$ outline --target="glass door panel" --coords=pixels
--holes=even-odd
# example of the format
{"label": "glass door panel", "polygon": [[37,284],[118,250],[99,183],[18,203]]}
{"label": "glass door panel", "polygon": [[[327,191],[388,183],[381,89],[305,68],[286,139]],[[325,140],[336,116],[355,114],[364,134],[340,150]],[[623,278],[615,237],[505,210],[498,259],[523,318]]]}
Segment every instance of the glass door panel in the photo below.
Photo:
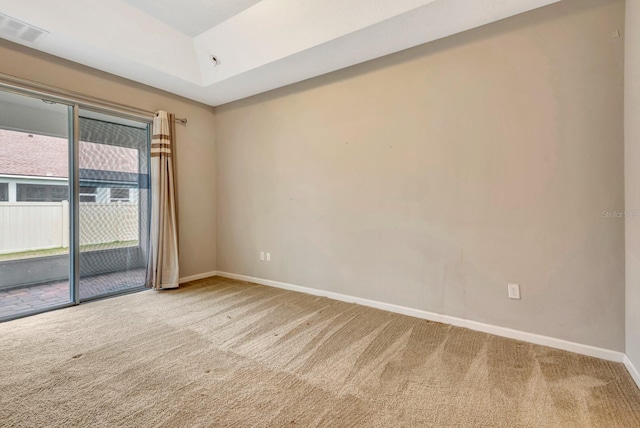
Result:
{"label": "glass door panel", "polygon": [[79,242],[80,246],[79,265],[80,272],[79,283],[80,301],[138,289],[144,286],[146,276],[149,205],[149,125],[96,112],[80,110],[79,171]]}
{"label": "glass door panel", "polygon": [[7,92],[0,90],[0,320],[13,318],[71,304],[73,300],[69,278],[70,246],[69,126],[71,114],[69,106]]}

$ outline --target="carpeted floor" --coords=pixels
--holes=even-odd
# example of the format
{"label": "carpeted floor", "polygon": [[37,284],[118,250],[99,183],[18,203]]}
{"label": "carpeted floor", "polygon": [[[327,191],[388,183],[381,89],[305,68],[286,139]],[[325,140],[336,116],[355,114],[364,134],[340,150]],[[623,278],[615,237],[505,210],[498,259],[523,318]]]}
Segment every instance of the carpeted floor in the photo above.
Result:
{"label": "carpeted floor", "polygon": [[316,427],[640,427],[640,392],[622,365],[454,327],[318,297],[219,278],[197,281],[174,291],[137,293],[0,324],[0,426],[51,427],[157,427]]}

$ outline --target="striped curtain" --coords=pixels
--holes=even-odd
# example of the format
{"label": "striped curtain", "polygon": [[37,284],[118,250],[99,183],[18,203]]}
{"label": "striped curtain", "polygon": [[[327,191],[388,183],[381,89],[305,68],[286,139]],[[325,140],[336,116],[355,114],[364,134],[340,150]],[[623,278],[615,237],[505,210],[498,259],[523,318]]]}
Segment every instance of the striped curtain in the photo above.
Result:
{"label": "striped curtain", "polygon": [[164,111],[158,111],[155,115],[153,125],[153,134],[151,148],[151,215],[150,248],[148,261],[146,286],[158,290],[179,287],[178,248],[177,211],[175,180],[174,176],[175,166],[174,148],[175,142],[175,116]]}

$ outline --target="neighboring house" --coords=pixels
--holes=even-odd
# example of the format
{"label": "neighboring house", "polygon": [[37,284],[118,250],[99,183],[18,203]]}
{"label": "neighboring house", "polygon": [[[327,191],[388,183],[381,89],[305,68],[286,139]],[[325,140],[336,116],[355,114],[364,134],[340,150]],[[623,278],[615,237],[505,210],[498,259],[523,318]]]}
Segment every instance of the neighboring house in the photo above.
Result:
{"label": "neighboring house", "polygon": [[[68,176],[68,139],[0,129],[0,202],[58,202],[69,199]],[[80,202],[114,203],[119,202],[138,202],[138,187],[139,155],[136,149],[80,141],[79,153],[80,175]]]}

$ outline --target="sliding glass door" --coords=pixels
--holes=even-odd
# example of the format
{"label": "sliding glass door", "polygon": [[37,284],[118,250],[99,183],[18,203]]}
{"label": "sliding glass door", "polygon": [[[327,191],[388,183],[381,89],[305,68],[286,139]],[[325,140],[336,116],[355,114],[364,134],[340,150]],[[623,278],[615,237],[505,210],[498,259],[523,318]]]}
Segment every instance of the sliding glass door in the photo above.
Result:
{"label": "sliding glass door", "polygon": [[0,90],[0,321],[78,303],[82,301],[142,289],[145,283],[149,232],[149,178],[150,124],[35,97]]}
{"label": "sliding glass door", "polygon": [[10,318],[72,304],[73,296],[69,279],[70,253],[70,161],[70,125],[71,111],[69,106],[6,92],[0,91],[0,319]]}
{"label": "sliding glass door", "polygon": [[79,287],[80,299],[84,300],[137,289],[144,286],[146,272],[148,231],[149,181],[149,135],[148,124],[124,119],[100,113],[81,110],[79,122],[80,137],[79,148],[79,222],[80,270]]}

